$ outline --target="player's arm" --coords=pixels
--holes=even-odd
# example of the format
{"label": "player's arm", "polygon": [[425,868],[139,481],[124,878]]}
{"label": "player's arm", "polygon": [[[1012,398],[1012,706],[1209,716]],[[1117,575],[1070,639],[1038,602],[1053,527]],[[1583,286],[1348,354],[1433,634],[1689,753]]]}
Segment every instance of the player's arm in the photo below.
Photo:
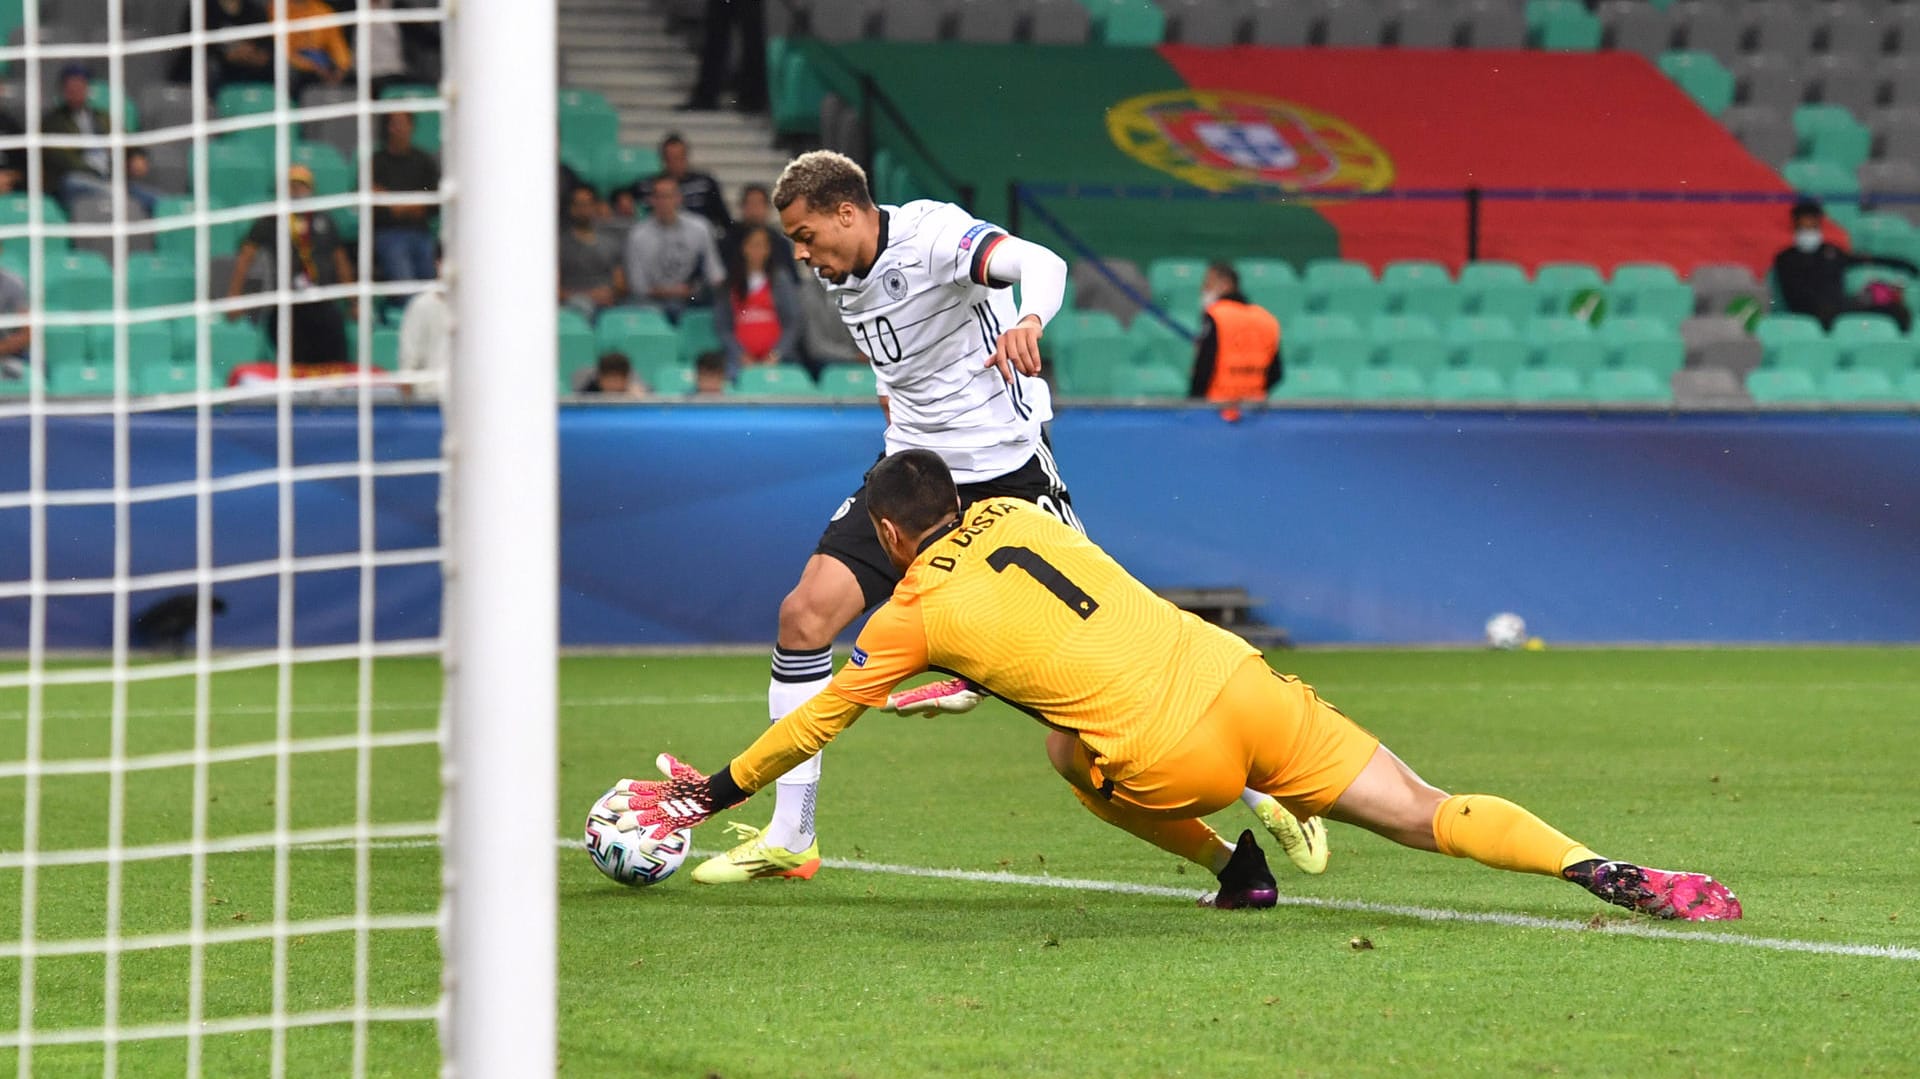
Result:
{"label": "player's arm", "polygon": [[1038,344],[1046,325],[1058,312],[1064,300],[1067,271],[1067,263],[1049,249],[1006,233],[989,241],[980,259],[982,283],[994,287],[1008,287],[1015,283],[1021,284],[1021,303],[1014,327],[1002,333],[988,362],[999,367],[1008,382],[1014,378],[1014,369],[1029,375],[1038,374],[1042,366]]}

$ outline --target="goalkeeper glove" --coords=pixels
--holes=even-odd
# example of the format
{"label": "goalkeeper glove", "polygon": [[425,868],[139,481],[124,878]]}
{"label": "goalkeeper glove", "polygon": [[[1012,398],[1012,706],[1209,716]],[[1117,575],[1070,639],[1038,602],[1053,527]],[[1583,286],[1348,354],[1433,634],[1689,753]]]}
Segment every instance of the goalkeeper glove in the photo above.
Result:
{"label": "goalkeeper glove", "polygon": [[975,708],[984,698],[984,694],[976,687],[960,677],[936,682],[890,695],[883,710],[903,715],[935,715],[941,713],[963,713]]}
{"label": "goalkeeper glove", "polygon": [[726,768],[713,777],[705,775],[668,754],[661,753],[655,764],[668,777],[662,781],[645,781],[622,779],[600,804],[615,818],[615,826],[623,831],[663,824],[671,831],[694,827],[719,811],[744,800],[748,793],[739,787]]}

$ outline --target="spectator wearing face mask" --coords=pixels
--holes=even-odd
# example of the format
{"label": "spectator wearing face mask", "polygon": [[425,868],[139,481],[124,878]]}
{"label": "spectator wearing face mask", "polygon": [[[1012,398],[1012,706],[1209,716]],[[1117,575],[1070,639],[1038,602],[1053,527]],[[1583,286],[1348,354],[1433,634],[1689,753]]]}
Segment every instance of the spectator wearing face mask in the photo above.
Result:
{"label": "spectator wearing face mask", "polygon": [[1795,202],[1791,212],[1793,244],[1776,255],[1772,272],[1781,300],[1789,311],[1816,317],[1830,331],[1837,316],[1855,313],[1883,314],[1893,319],[1905,333],[1911,325],[1911,314],[1900,287],[1876,282],[1859,294],[1848,294],[1845,279],[1848,268],[1878,264],[1920,277],[1920,267],[1904,259],[1855,255],[1824,238],[1825,215],[1820,203],[1809,198]]}

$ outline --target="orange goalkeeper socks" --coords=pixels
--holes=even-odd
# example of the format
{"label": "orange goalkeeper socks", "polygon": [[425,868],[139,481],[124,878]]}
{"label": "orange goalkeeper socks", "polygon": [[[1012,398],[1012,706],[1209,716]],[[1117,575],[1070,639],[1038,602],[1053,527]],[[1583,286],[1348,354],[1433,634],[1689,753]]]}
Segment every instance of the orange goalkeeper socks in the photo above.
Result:
{"label": "orange goalkeeper socks", "polygon": [[1564,867],[1599,856],[1515,803],[1491,795],[1467,794],[1448,797],[1434,814],[1433,826],[1437,848],[1448,856],[1469,858],[1489,866],[1513,871],[1558,876]]}

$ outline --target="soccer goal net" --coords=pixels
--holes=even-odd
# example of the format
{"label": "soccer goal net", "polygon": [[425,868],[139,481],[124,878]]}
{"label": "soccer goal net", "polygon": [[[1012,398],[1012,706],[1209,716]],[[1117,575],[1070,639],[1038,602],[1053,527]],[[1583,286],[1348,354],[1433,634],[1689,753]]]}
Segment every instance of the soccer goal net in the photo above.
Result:
{"label": "soccer goal net", "polygon": [[26,1076],[550,1074],[553,1066],[554,386],[525,372],[553,370],[553,219],[553,126],[553,11],[546,4],[469,3],[457,18],[431,0],[86,0],[0,0],[0,432],[0,986],[0,1071]]}

